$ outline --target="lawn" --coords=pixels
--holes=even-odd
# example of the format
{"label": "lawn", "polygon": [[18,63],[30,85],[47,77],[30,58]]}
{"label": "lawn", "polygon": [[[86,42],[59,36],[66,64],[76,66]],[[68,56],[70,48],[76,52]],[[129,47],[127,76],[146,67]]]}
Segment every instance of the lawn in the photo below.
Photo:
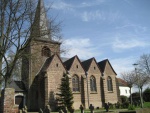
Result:
{"label": "lawn", "polygon": [[[105,113],[106,110],[103,108],[99,108],[101,109],[95,109],[94,112],[97,113]],[[128,109],[109,109],[109,111],[113,112],[122,111],[128,111]],[[150,102],[144,102],[144,106],[143,104],[144,108],[150,108]],[[84,113],[90,113],[90,111],[91,110],[88,109],[84,110]],[[81,113],[80,110],[75,110],[75,113]],[[136,110],[141,109],[138,107],[136,108],[134,109]]]}
{"label": "lawn", "polygon": [[[127,109],[109,109],[110,113],[119,113],[119,111],[130,111]],[[107,111],[103,108],[99,108],[101,109],[94,109],[94,113],[107,113],[104,111]],[[144,109],[148,109],[149,112],[150,106],[150,102],[144,102]],[[84,112],[85,113],[90,113],[90,110],[89,109],[85,109]],[[81,113],[81,111],[79,110],[75,110],[75,113]],[[139,111],[141,110],[143,110],[139,108],[141,107],[137,107],[137,108],[134,109]],[[54,113],[59,113],[57,112],[51,112]],[[142,112],[143,111],[141,111],[141,112]],[[146,111],[146,113],[147,113],[147,112]]]}
{"label": "lawn", "polygon": [[150,108],[150,102],[144,102],[144,108]]}

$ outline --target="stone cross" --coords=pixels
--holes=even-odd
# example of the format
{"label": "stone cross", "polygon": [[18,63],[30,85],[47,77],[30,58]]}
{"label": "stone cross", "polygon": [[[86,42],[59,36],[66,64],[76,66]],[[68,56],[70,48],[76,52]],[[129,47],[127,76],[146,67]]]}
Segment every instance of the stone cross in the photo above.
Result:
{"label": "stone cross", "polygon": [[109,110],[109,103],[107,104],[106,102],[104,106],[106,110],[107,113]]}
{"label": "stone cross", "polygon": [[94,106],[91,104],[90,103],[89,110],[90,108],[90,113],[94,113]]}
{"label": "stone cross", "polygon": [[64,107],[64,111],[63,109],[64,113],[67,113],[67,107]]}
{"label": "stone cross", "polygon": [[42,109],[40,107],[40,109],[39,113],[43,113]]}
{"label": "stone cross", "polygon": [[83,105],[80,105],[80,107],[81,113],[84,113],[84,109]]}
{"label": "stone cross", "polygon": [[22,110],[19,110],[19,113],[22,113]]}
{"label": "stone cross", "polygon": [[51,111],[50,106],[48,105],[46,105],[44,112],[45,113],[50,113]]}
{"label": "stone cross", "polygon": [[70,113],[74,113],[74,108],[73,105],[70,109]]}
{"label": "stone cross", "polygon": [[59,113],[63,113],[62,108],[61,110],[60,108]]}

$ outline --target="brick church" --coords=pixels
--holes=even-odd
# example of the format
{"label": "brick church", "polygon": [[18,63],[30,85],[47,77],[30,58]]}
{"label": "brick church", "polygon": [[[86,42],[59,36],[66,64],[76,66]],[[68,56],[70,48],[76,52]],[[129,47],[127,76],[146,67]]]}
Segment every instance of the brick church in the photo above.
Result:
{"label": "brick church", "polygon": [[[81,104],[87,109],[91,103],[95,107],[101,107],[108,102],[113,103],[117,103],[118,99],[118,88],[116,78],[116,73],[108,59],[99,62],[98,63],[94,57],[84,61],[80,60],[77,55],[71,58],[64,61],[60,56],[60,47],[61,43],[53,40],[47,32],[48,31],[47,18],[45,13],[43,0],[39,0],[37,7],[34,21],[36,24],[31,31],[31,36],[33,39],[28,47],[25,52],[25,56],[26,55],[30,57],[23,57],[22,62],[22,82],[14,81],[15,85],[16,100],[23,99],[22,105],[27,105],[28,109],[32,111],[38,111],[40,107],[43,109],[48,103],[53,111],[57,108],[56,100],[57,96],[55,95],[60,92],[58,89],[60,85],[63,74],[66,73],[69,77],[70,86],[72,90],[74,103],[73,107],[78,110]],[[24,88],[23,86],[24,83]]]}

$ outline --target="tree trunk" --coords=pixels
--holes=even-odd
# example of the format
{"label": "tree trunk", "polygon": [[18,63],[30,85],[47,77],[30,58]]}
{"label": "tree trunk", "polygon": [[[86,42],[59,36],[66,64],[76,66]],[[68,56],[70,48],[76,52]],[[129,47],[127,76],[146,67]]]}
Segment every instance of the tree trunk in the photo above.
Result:
{"label": "tree trunk", "polygon": [[141,88],[141,105],[143,109],[143,97],[142,86]]}
{"label": "tree trunk", "polygon": [[143,108],[143,104],[141,92],[141,88],[139,87],[140,100],[141,108]]}
{"label": "tree trunk", "polygon": [[130,101],[131,105],[133,104],[132,99],[131,88],[130,86],[130,99],[131,103]]}

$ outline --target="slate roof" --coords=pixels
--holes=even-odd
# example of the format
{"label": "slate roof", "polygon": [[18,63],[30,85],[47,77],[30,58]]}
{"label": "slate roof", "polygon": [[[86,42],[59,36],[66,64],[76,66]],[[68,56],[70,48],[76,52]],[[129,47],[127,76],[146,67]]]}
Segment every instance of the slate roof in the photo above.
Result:
{"label": "slate roof", "polygon": [[[62,60],[60,59],[59,55],[55,54],[50,57],[47,58],[44,63],[37,75],[39,75],[41,72],[45,72],[51,63],[54,57],[57,56],[61,63],[62,63],[63,66],[64,66]],[[64,68],[65,68],[65,67]]]}
{"label": "slate roof", "polygon": [[64,62],[68,60],[70,59],[65,57],[60,57],[63,63]]}
{"label": "slate roof", "polygon": [[47,58],[45,62],[40,71],[41,72],[42,72],[46,71],[51,62],[55,55],[50,56],[52,57]]}
{"label": "slate roof", "polygon": [[114,73],[117,75],[117,73],[116,73],[108,59],[106,59],[104,60],[99,62],[98,65],[100,68],[102,72],[103,73],[104,73],[106,65],[107,61],[108,62]]}
{"label": "slate roof", "polygon": [[26,89],[24,83],[21,81],[13,81],[9,84],[9,88],[14,88],[16,92],[17,91],[21,91],[20,92],[26,91]]}
{"label": "slate roof", "polygon": [[82,62],[82,65],[86,72],[87,71],[88,71],[89,68],[93,59],[94,58],[91,58]]}
{"label": "slate roof", "polygon": [[121,86],[126,86],[127,88],[128,84],[128,83],[120,78],[117,78],[118,82],[118,85]]}
{"label": "slate roof", "polygon": [[99,62],[98,65],[100,68],[102,72],[103,74],[105,69],[106,63],[108,59],[106,59],[104,60]]}
{"label": "slate roof", "polygon": [[69,70],[70,70],[72,64],[76,56],[73,57],[69,59],[63,63],[66,69]]}

